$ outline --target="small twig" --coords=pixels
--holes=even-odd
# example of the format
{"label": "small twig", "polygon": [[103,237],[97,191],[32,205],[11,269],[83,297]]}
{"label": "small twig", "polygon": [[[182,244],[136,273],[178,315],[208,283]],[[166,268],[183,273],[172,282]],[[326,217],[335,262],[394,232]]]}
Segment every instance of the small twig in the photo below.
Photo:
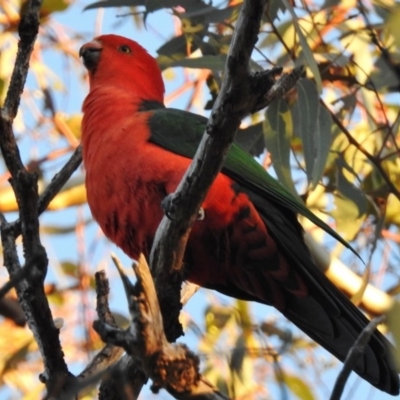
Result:
{"label": "small twig", "polygon": [[0,298],[1,298],[7,294],[11,289],[15,288],[20,281],[24,279],[28,279],[34,276],[36,272],[35,271],[34,264],[26,264],[15,273],[8,282],[5,283],[0,289]]}
{"label": "small twig", "polygon": [[46,209],[49,204],[62,188],[79,166],[82,162],[82,147],[80,144],[75,150],[68,161],[56,175],[55,174],[50,183],[46,188],[39,198],[38,205],[38,211],[39,215],[43,213]]}
{"label": "small twig", "polygon": [[354,344],[349,351],[345,360],[341,371],[336,380],[334,388],[330,397],[330,400],[340,400],[340,399],[349,376],[354,369],[359,358],[363,353],[371,337],[374,333],[378,325],[382,323],[385,317],[381,316],[374,319],[370,321],[368,325],[364,328],[358,337]]}
{"label": "small twig", "polygon": [[[346,128],[336,115],[332,112],[330,112],[332,118],[336,124],[346,136],[350,144],[356,147],[358,151],[360,151],[374,166],[379,172],[381,176],[390,190],[392,194],[394,194],[400,201],[400,191],[399,191],[386,173],[379,161],[364,148],[351,134]],[[328,111],[330,109],[327,107]]]}
{"label": "small twig", "polygon": [[[94,376],[100,377],[110,366],[116,364],[123,354],[123,350],[121,347],[117,347],[110,344],[107,344],[93,359],[89,364],[76,378],[80,381],[87,380]],[[99,320],[106,324],[116,327],[115,319],[110,310],[108,301],[109,289],[109,282],[104,271],[100,271],[95,274],[97,302],[97,313]]]}
{"label": "small twig", "polygon": [[108,324],[113,326],[117,326],[113,315],[109,307],[108,298],[109,293],[110,289],[109,286],[109,282],[107,278],[104,270],[95,273],[96,291],[97,300],[96,305],[97,314],[100,320]]}
{"label": "small twig", "polygon": [[[129,374],[129,378],[133,380],[133,392],[139,394],[141,388],[146,382],[147,378],[139,368],[136,375],[132,373],[132,364],[125,359],[120,359],[125,350],[112,344],[107,344],[94,358],[77,377],[76,382],[68,387],[68,389],[59,400],[71,400],[75,398],[77,394],[88,388],[93,386],[102,380],[99,392],[99,400],[105,399],[110,400],[124,400],[124,396],[120,397],[121,385],[125,386],[126,381],[125,377]],[[116,327],[115,320],[109,308],[108,298],[109,292],[109,282],[104,271],[100,271],[95,274],[96,284],[97,306],[97,313],[100,321],[109,326]],[[115,256],[113,256],[114,262],[119,263]],[[138,368],[134,366],[135,372]]]}
{"label": "small twig", "polygon": [[[80,165],[82,162],[82,147],[78,146],[68,161],[57,174],[55,174],[50,183],[39,197],[38,202],[38,215],[41,215],[46,209],[50,203],[54,198],[60,191],[65,184]],[[14,236],[17,237],[21,234],[21,222],[18,218],[13,224],[14,228]]]}

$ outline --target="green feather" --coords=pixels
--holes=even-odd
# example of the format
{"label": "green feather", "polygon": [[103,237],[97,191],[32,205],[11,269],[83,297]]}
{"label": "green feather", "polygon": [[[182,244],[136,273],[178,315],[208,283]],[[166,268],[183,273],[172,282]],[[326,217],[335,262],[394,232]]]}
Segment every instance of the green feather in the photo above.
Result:
{"label": "green feather", "polygon": [[[309,210],[303,202],[289,191],[278,181],[268,174],[262,166],[249,154],[237,145],[233,143],[225,160],[222,172],[249,189],[264,197],[274,201],[278,204],[304,216],[328,233],[359,257],[356,251],[338,234],[329,226]],[[152,115],[149,120],[149,125],[151,132],[150,141],[172,152],[189,158],[193,158],[206,127],[207,119],[201,116],[181,110],[168,108],[152,109]]]}

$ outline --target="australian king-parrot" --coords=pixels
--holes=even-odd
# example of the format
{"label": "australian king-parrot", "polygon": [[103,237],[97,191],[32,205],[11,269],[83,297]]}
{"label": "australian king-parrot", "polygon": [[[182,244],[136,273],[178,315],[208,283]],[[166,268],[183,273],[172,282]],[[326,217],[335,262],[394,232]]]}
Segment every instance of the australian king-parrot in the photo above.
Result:
{"label": "australian king-parrot", "polygon": [[[203,287],[216,290],[228,296],[274,306],[303,331],[339,359],[343,361],[368,320],[323,274],[315,265],[303,238],[303,230],[297,219],[297,213],[304,215],[337,237],[337,235],[273,178],[248,154],[237,145],[232,145],[221,173],[217,176],[202,205],[202,217],[195,221],[188,241],[184,259],[184,275],[186,279]],[[89,73],[90,91],[83,103],[82,140],[88,202],[92,213],[105,235],[134,260],[141,254],[149,255],[156,230],[163,216],[162,201],[169,194],[174,192],[195,153],[206,126],[206,118],[189,112],[165,107],[162,75],[155,59],[139,44],[129,39],[114,35],[103,35],[82,46],[80,54]],[[393,394],[399,393],[398,373],[389,351],[390,343],[376,330],[354,369],[359,375],[381,390]]]}

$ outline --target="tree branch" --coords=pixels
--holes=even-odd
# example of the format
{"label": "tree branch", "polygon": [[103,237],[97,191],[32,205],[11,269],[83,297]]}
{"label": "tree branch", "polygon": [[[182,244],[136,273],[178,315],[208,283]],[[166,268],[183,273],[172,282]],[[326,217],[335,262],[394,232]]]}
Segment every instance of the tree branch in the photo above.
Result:
{"label": "tree branch", "polygon": [[343,367],[339,375],[336,380],[334,388],[330,397],[330,400],[340,400],[342,394],[346,383],[350,374],[354,369],[358,359],[364,354],[366,346],[367,346],[371,336],[375,331],[378,325],[383,322],[384,316],[371,320],[369,324],[363,329],[356,341],[348,353],[343,365]]}
{"label": "tree branch", "polygon": [[264,108],[273,99],[289,90],[296,82],[302,71],[297,70],[288,78],[283,78],[275,85],[272,77],[276,74],[276,70],[253,75],[249,74],[249,62],[258,34],[266,0],[246,0],[243,4],[235,29],[226,63],[224,77],[220,92],[214,105],[204,134],[194,159],[175,192],[168,196],[164,204],[167,217],[164,217],[160,224],[155,237],[150,258],[150,263],[155,279],[160,303],[162,307],[167,338],[172,341],[183,334],[178,319],[180,309],[179,304],[179,290],[181,282],[180,271],[186,244],[194,220],[210,186],[221,169],[226,155],[242,119],[251,112],[258,109],[261,103]]}
{"label": "tree branch", "polygon": [[[82,147],[78,146],[65,165],[61,169],[57,174],[55,174],[50,183],[39,197],[37,205],[37,212],[40,216],[47,208],[50,203],[60,191],[72,175],[81,164],[82,162]],[[14,232],[15,238],[21,234],[21,220],[19,219],[12,224]]]}
{"label": "tree branch", "polygon": [[[18,28],[20,38],[16,60],[4,105],[0,111],[0,148],[7,167],[11,175],[10,182],[14,190],[18,205],[23,239],[23,247],[26,265],[30,265],[35,273],[26,278],[16,282],[16,288],[19,300],[23,309],[29,325],[39,346],[44,362],[45,372],[42,376],[42,381],[46,382],[49,393],[56,387],[62,388],[69,375],[59,340],[59,330],[55,327],[44,289],[43,284],[47,271],[48,262],[46,253],[40,241],[37,204],[38,198],[37,176],[27,171],[22,162],[13,132],[12,124],[17,113],[29,66],[29,61],[38,32],[39,26],[39,13],[41,5],[41,0],[30,0],[23,9],[23,13]],[[5,264],[12,279],[16,279],[21,268],[15,248],[15,230],[3,218],[1,234]]]}
{"label": "tree branch", "polygon": [[106,343],[123,347],[128,354],[141,365],[145,372],[153,381],[152,390],[156,392],[163,387],[177,399],[188,400],[194,399],[199,400],[227,400],[227,398],[199,374],[199,358],[183,344],[170,344],[166,338],[161,314],[153,280],[144,257],[141,257],[139,263],[134,263],[134,269],[138,280],[135,286],[132,285],[122,270],[119,269],[124,285],[127,296],[133,324],[125,331],[100,321],[95,321],[94,328]]}
{"label": "tree branch", "polygon": [[[347,267],[338,258],[332,258],[322,245],[315,240],[310,233],[306,232],[304,236],[306,243],[310,250],[316,265],[327,277],[339,289],[349,298],[356,294],[363,283],[362,278]],[[393,305],[394,301],[390,295],[368,283],[367,285],[359,306],[371,315],[378,316],[387,313]]]}

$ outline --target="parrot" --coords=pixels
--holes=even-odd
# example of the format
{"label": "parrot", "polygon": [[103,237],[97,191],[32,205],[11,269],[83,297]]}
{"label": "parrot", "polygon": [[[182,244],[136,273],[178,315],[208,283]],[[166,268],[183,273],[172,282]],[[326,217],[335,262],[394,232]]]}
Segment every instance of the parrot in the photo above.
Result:
{"label": "parrot", "polygon": [[[303,229],[296,215],[303,215],[346,244],[336,232],[316,216],[295,196],[273,177],[249,154],[235,143],[228,152],[222,169],[209,189],[190,233],[183,260],[184,279],[201,286],[235,298],[273,306],[306,334],[343,362],[349,351],[368,322],[363,313],[318,269],[304,240]],[[84,101],[81,136],[88,205],[94,218],[106,236],[131,258],[137,260],[141,254],[149,256],[157,228],[164,215],[162,201],[174,192],[193,158],[206,127],[207,118],[190,112],[166,107],[164,103],[164,82],[157,61],[138,42],[113,34],[104,34],[83,45],[79,52],[89,76],[89,92]],[[356,373],[378,389],[394,395],[399,394],[399,376],[392,354],[392,344],[376,329],[354,368]]]}

